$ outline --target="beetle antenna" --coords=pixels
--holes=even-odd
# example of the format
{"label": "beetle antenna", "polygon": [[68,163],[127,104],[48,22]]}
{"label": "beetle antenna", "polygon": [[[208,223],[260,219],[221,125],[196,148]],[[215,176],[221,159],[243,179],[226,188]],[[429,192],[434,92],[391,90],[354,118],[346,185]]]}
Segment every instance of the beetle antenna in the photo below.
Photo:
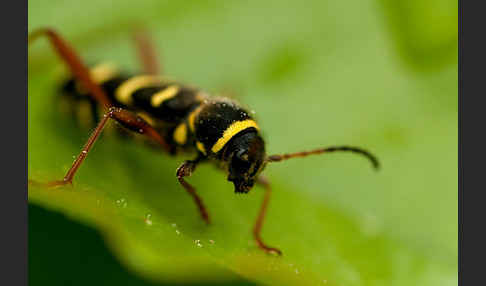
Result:
{"label": "beetle antenna", "polygon": [[310,155],[314,155],[326,153],[337,152],[351,152],[357,154],[363,155],[372,162],[373,167],[377,170],[379,169],[380,165],[377,158],[369,152],[363,149],[357,147],[343,146],[332,146],[330,147],[317,149],[309,151],[305,151],[293,153],[277,155],[272,155],[267,157],[265,161],[268,162],[278,162],[294,158],[305,157]]}

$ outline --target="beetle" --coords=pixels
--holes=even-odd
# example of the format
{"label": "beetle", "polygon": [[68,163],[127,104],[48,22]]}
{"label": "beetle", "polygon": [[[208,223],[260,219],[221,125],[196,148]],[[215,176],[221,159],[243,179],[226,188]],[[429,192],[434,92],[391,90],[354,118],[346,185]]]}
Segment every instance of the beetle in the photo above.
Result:
{"label": "beetle", "polygon": [[[71,71],[72,77],[65,82],[61,89],[63,99],[78,107],[86,104],[90,106],[92,115],[97,123],[95,128],[71,167],[63,179],[44,183],[48,187],[53,187],[72,184],[74,176],[110,119],[115,121],[131,132],[141,134],[146,138],[158,144],[162,150],[171,155],[176,155],[185,152],[195,153],[194,159],[183,162],[176,170],[176,176],[180,184],[194,200],[204,221],[209,224],[211,219],[201,198],[193,187],[186,180],[201,162],[213,162],[226,173],[228,181],[233,182],[235,193],[247,193],[257,184],[262,185],[266,191],[253,230],[253,235],[258,247],[269,253],[281,254],[280,249],[265,244],[261,237],[261,231],[272,189],[268,181],[261,173],[269,163],[280,162],[288,159],[335,152],[350,152],[365,156],[377,170],[380,164],[374,155],[362,148],[349,146],[334,146],[307,151],[285,154],[267,155],[264,140],[261,135],[260,128],[252,113],[235,100],[225,97],[211,96],[203,90],[160,75],[153,46],[145,33],[138,33],[135,38],[140,58],[144,67],[144,74],[133,74],[122,72],[113,65],[102,63],[88,68],[69,43],[57,32],[51,28],[40,28],[29,34],[29,45],[41,36],[47,38],[56,52]],[[34,180],[29,180],[29,184],[36,184]],[[100,110],[103,115],[99,116]]]}

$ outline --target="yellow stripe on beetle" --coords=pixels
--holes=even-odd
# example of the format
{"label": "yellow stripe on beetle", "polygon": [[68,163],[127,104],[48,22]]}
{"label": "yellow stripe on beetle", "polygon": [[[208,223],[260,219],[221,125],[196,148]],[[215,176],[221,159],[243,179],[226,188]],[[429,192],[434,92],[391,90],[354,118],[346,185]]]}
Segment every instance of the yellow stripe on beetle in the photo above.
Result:
{"label": "yellow stripe on beetle", "polygon": [[254,120],[249,119],[241,121],[237,121],[233,123],[225,130],[223,134],[212,147],[211,150],[214,153],[216,153],[222,149],[228,141],[230,141],[232,137],[233,137],[240,132],[244,130],[252,127],[257,129],[258,130],[259,128],[257,124]]}
{"label": "yellow stripe on beetle", "polygon": [[176,96],[180,89],[180,87],[176,85],[171,85],[166,88],[154,94],[151,98],[151,105],[154,107],[159,107],[163,102]]}
{"label": "yellow stripe on beetle", "polygon": [[196,140],[196,145],[197,149],[203,153],[205,155],[206,155],[206,151],[204,146],[201,142],[197,141]]}
{"label": "yellow stripe on beetle", "polygon": [[118,75],[118,70],[114,64],[106,62],[107,63],[102,63],[96,66],[90,70],[90,75],[93,80],[94,81],[99,84],[101,84],[113,78],[117,75]]}
{"label": "yellow stripe on beetle", "polygon": [[195,132],[195,123],[194,123],[196,116],[200,113],[204,106],[204,104],[201,104],[189,114],[188,119],[189,127],[192,132]]}
{"label": "yellow stripe on beetle", "polygon": [[[119,74],[119,70],[117,68],[113,63],[106,62],[97,65],[94,67],[90,69],[90,76],[92,80],[96,83],[100,85],[112,79],[118,75]],[[78,82],[76,82],[76,88],[78,92],[82,94],[86,92],[82,85]]]}
{"label": "yellow stripe on beetle", "polygon": [[129,79],[124,82],[116,89],[115,94],[116,99],[122,103],[128,105],[132,105],[132,94],[137,90],[141,88],[147,87],[154,86],[163,82],[163,78],[159,76],[147,75],[142,75],[140,76],[136,76]]}
{"label": "yellow stripe on beetle", "polygon": [[178,143],[179,145],[183,145],[186,143],[187,139],[187,125],[184,123],[182,123],[178,125],[174,131],[173,136],[174,141]]}

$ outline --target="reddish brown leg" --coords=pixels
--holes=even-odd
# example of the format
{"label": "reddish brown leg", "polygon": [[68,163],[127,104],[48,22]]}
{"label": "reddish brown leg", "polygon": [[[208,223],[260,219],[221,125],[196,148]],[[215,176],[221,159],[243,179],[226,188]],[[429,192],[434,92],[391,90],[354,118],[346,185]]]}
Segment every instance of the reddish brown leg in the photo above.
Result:
{"label": "reddish brown leg", "polygon": [[71,46],[56,32],[52,29],[47,28],[43,28],[34,31],[29,35],[28,40],[29,45],[41,36],[47,37],[56,52],[67,65],[71,71],[73,75],[83,86],[95,100],[101,104],[107,109],[113,105],[103,90],[91,78],[89,70],[84,64]]}
{"label": "reddish brown leg", "polygon": [[[49,182],[45,185],[48,187],[54,187],[68,184],[72,184],[73,179],[77,171],[85,159],[94,144],[103,130],[108,120],[113,119],[132,131],[144,134],[162,145],[163,148],[169,151],[169,147],[167,144],[157,131],[150,126],[145,120],[129,111],[118,108],[112,107],[103,117],[87,141],[73,164],[63,179],[61,180]],[[38,185],[40,184],[29,179],[29,184],[34,185]]]}
{"label": "reddish brown leg", "polygon": [[186,161],[177,169],[176,174],[179,182],[192,197],[197,205],[201,215],[204,221],[208,224],[210,223],[209,215],[201,199],[196,192],[193,186],[186,182],[184,178],[190,176],[195,169],[200,160],[196,159],[191,161]]}
{"label": "reddish brown leg", "polygon": [[159,67],[158,59],[155,47],[150,36],[146,30],[138,30],[134,35],[134,41],[136,46],[137,52],[139,59],[142,64],[144,72],[150,74],[156,75],[162,72],[160,65]]}
{"label": "reddish brown leg", "polygon": [[267,179],[261,176],[260,175],[257,182],[262,185],[265,189],[265,194],[264,199],[259,212],[253,231],[254,238],[256,241],[259,247],[268,253],[272,253],[276,254],[281,255],[282,253],[278,248],[270,247],[263,242],[261,236],[261,232],[268,204],[270,199],[271,193],[271,187]]}

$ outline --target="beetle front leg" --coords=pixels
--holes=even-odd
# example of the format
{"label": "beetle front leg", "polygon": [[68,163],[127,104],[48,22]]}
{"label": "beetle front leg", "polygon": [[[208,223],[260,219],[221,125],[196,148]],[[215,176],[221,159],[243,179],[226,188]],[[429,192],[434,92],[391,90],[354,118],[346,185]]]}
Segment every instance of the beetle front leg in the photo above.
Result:
{"label": "beetle front leg", "polygon": [[202,201],[202,200],[196,192],[195,188],[191,185],[185,181],[184,177],[189,177],[194,171],[197,165],[200,161],[199,157],[195,160],[190,160],[186,161],[177,169],[176,174],[179,182],[184,188],[192,197],[197,205],[201,215],[204,221],[208,224],[210,223],[209,215]]}

